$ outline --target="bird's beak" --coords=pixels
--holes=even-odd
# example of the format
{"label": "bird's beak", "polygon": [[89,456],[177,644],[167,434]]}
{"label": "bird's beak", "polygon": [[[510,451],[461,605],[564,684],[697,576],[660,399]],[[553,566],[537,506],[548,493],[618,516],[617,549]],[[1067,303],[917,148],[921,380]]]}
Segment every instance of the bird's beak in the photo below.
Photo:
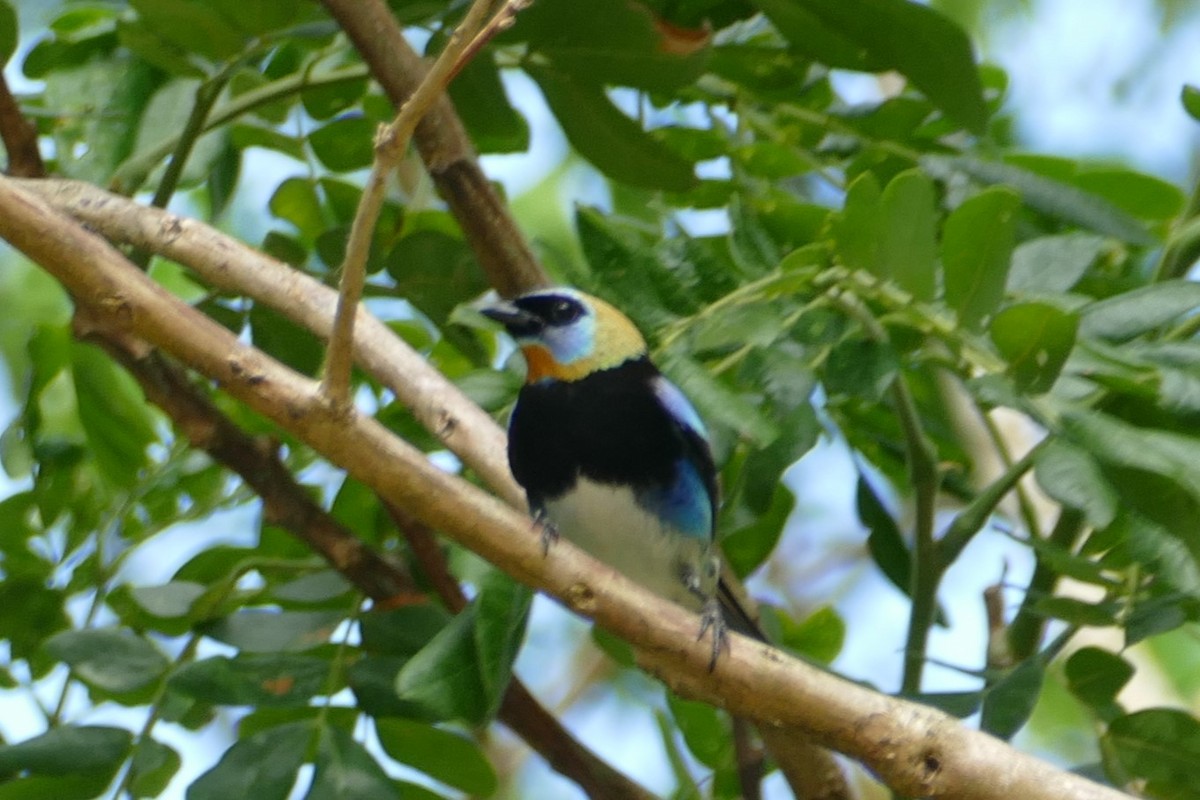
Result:
{"label": "bird's beak", "polygon": [[535,335],[545,326],[540,318],[507,302],[500,302],[479,309],[481,314],[500,323],[515,337],[526,337]]}

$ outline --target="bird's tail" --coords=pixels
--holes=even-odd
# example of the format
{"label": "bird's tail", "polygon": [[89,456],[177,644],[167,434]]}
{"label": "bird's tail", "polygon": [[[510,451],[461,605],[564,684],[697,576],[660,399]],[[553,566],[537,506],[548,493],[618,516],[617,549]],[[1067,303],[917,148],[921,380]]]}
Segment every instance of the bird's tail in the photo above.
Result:
{"label": "bird's tail", "polygon": [[765,643],[770,643],[769,639],[758,622],[756,616],[747,610],[746,606],[737,593],[723,577],[718,584],[717,595],[727,628]]}

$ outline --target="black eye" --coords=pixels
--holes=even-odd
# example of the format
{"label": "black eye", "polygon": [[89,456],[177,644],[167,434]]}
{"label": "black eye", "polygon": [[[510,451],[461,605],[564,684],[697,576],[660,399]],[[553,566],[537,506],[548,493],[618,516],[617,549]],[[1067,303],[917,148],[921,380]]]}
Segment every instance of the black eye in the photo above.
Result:
{"label": "black eye", "polygon": [[577,302],[566,299],[558,299],[553,302],[547,311],[546,318],[550,325],[561,326],[570,324],[580,317],[582,313],[582,308]]}

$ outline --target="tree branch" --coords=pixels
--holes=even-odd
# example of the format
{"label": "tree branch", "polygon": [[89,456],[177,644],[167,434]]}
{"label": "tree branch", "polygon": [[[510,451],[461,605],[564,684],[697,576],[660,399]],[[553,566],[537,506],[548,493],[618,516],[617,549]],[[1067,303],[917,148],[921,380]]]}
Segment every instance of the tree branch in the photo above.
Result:
{"label": "tree branch", "polygon": [[967,729],[935,709],[889,697],[808,666],[769,647],[732,633],[731,651],[710,671],[708,645],[695,639],[696,617],[647,591],[563,541],[544,556],[539,538],[530,534],[527,518],[470,484],[444,472],[368,416],[330,414],[316,383],[280,365],[149,280],[108,244],[7,179],[0,179],[0,234],[53,275],[77,298],[86,298],[90,311],[119,329],[157,346],[219,383],[230,394],[281,426],[430,527],[440,530],[526,584],[546,592],[638,647],[644,662],[675,689],[718,701],[731,712],[767,725],[800,727],[819,743],[857,758],[899,792],[921,797],[996,800],[1017,796],[1034,800],[1112,800],[1123,795],[1047,765],[983,733]]}
{"label": "tree branch", "polygon": [[0,141],[3,141],[8,157],[7,174],[11,176],[24,177],[37,177],[46,173],[38,147],[36,126],[21,113],[19,106],[0,68]]}

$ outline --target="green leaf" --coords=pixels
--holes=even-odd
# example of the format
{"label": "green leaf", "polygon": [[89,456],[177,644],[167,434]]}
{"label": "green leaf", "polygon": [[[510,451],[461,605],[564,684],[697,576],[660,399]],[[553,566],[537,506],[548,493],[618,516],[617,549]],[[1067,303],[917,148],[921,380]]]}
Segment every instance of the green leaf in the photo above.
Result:
{"label": "green leaf", "polygon": [[702,419],[728,427],[751,440],[757,446],[762,447],[771,443],[780,432],[774,424],[747,396],[735,393],[710,375],[707,371],[690,359],[668,353],[659,359],[659,365],[663,371],[695,405]]}
{"label": "green leaf", "polygon": [[966,327],[978,327],[984,318],[992,313],[1002,298],[1014,244],[1016,217],[1020,202],[1019,196],[1008,188],[992,187],[966,201],[952,212],[946,220],[942,237],[942,259],[945,272],[946,303],[957,312],[960,322]]}
{"label": "green leaf", "polygon": [[763,563],[778,543],[795,504],[795,494],[777,478],[773,485],[769,506],[751,523],[731,532],[720,539],[721,548],[730,566],[739,577],[744,577]]}
{"label": "green leaf", "polygon": [[237,742],[225,752],[218,763],[189,786],[186,795],[187,800],[226,800],[233,797],[244,797],[256,800],[287,800],[309,747],[313,731],[311,724],[306,722],[296,722],[269,729]]}
{"label": "green leaf", "polygon": [[172,691],[215,705],[252,706],[305,705],[310,698],[325,691],[329,681],[330,664],[326,658],[293,654],[264,654],[206,658],[180,667],[170,678],[169,685]]}
{"label": "green leaf", "polygon": [[921,166],[936,177],[949,179],[956,173],[965,174],[985,184],[1008,186],[1020,193],[1022,201],[1031,208],[1102,234],[1106,234],[1133,244],[1147,246],[1156,244],[1156,240],[1139,220],[1131,216],[1104,199],[1063,181],[1049,178],[1019,166],[980,159],[972,156],[952,157],[928,154],[920,159]]}
{"label": "green leaf", "polygon": [[19,743],[0,746],[0,775],[25,771],[40,775],[63,776],[92,771],[114,771],[127,758],[133,737],[127,730],[106,726],[63,726]]}
{"label": "green leaf", "polygon": [[312,241],[325,227],[324,217],[314,183],[306,178],[295,177],[284,180],[276,189],[269,201],[269,208],[274,215],[292,223],[306,241]]}
{"label": "green leaf", "polygon": [[1106,199],[1116,207],[1135,217],[1154,221],[1171,219],[1181,212],[1186,201],[1185,195],[1178,186],[1153,176],[1125,169],[1102,169],[1094,168],[1078,172],[1074,181],[1077,186],[1090,193]]}
{"label": "green leaf", "polygon": [[223,18],[235,25],[248,35],[258,35],[282,28],[296,21],[303,4],[298,0],[204,0],[213,5],[221,14]]}
{"label": "green leaf", "polygon": [[1103,627],[1115,625],[1121,608],[1114,602],[1091,603],[1069,597],[1043,597],[1034,602],[1033,609],[1039,615],[1063,620],[1081,626]]}
{"label": "green leaf", "polygon": [[343,613],[320,611],[271,611],[255,609],[243,609],[230,616],[203,626],[203,631],[206,635],[249,653],[302,652],[326,643],[336,628],[346,618]]}
{"label": "green leaf", "polygon": [[527,38],[531,52],[548,60],[556,71],[573,80],[590,83],[597,87],[604,85],[628,86],[658,92],[674,92],[702,75],[712,34],[702,28],[691,31],[660,23],[647,5],[616,0],[591,0],[584,4],[569,0],[540,0],[521,14],[509,38]]}
{"label": "green leaf", "polygon": [[416,653],[453,619],[444,609],[433,605],[420,605],[389,610],[374,610],[360,617],[359,626],[363,649],[369,652],[407,657]]}
{"label": "green leaf", "polygon": [[406,299],[437,325],[444,325],[453,310],[464,298],[474,296],[486,290],[487,284],[482,271],[470,249],[460,237],[435,230],[423,229],[410,232],[397,241],[386,257],[387,272],[395,279],[397,293]]}
{"label": "green leaf", "polygon": [[9,0],[0,0],[0,67],[4,66],[15,51],[19,40],[18,31],[18,21],[16,13]]}
{"label": "green leaf", "polygon": [[304,800],[397,800],[401,796],[384,770],[370,753],[348,733],[337,728],[322,727],[319,740],[312,784]]}
{"label": "green leaf", "polygon": [[845,622],[832,606],[823,606],[811,614],[802,622],[798,624],[791,622],[790,618],[784,618],[783,644],[809,659],[825,664],[831,663],[840,652],[845,639],[846,629]]}
{"label": "green leaf", "polygon": [[1052,305],[1044,303],[1022,303],[1007,307],[993,317],[989,330],[990,336],[1001,355],[1009,363],[1009,372],[1018,390],[1031,394],[1040,394],[1049,391],[1057,379],[1073,348],[1079,320],[1076,314],[1063,311]]}
{"label": "green leaf", "polygon": [[529,148],[530,136],[529,126],[525,119],[510,103],[491,50],[485,50],[468,62],[450,84],[448,93],[477,150],[482,153],[507,153],[524,152]]}
{"label": "green leaf", "polygon": [[218,13],[204,3],[187,0],[130,0],[130,6],[135,9],[148,28],[186,52],[194,51],[214,62],[234,56],[242,47],[244,37]]}
{"label": "green leaf", "polygon": [[298,372],[307,375],[315,375],[320,367],[324,353],[322,343],[314,334],[275,309],[261,303],[257,303],[251,308],[249,318],[251,339],[254,345]]}
{"label": "green leaf", "polygon": [[1186,112],[1196,120],[1200,122],[1200,90],[1195,86],[1186,83],[1181,90],[1181,102]]}
{"label": "green leaf", "polygon": [[1011,738],[1028,720],[1034,709],[1044,678],[1044,669],[1037,659],[1031,659],[1020,664],[988,691],[983,701],[980,724],[981,729],[1005,740]]}
{"label": "green leaf", "polygon": [[1115,703],[1117,695],[1133,676],[1135,670],[1132,664],[1121,656],[1093,646],[1079,649],[1069,657],[1065,666],[1065,673],[1070,691],[1083,703],[1097,712],[1106,713]]}
{"label": "green leaf", "polygon": [[865,338],[848,338],[839,343],[830,350],[826,359],[823,380],[826,391],[832,397],[854,397],[878,402],[894,380],[899,366],[896,354],[888,344]]}
{"label": "green leaf", "polygon": [[102,474],[123,486],[132,486],[139,472],[148,462],[147,448],[156,438],[143,394],[127,374],[117,369],[101,351],[91,345],[76,345],[71,350],[72,371],[80,420],[87,435],[90,451],[96,459]]}
{"label": "green leaf", "polygon": [[148,614],[155,617],[167,619],[186,617],[191,611],[193,604],[208,590],[204,584],[187,581],[172,581],[165,584],[154,586],[135,587],[131,589],[131,595],[134,601]]}
{"label": "green leaf", "polygon": [[12,659],[33,659],[45,640],[71,624],[64,610],[65,597],[62,591],[46,587],[41,579],[17,575],[7,575],[0,583],[0,608],[21,609],[21,614],[0,614],[0,638],[8,640]]}
{"label": "green leaf", "polygon": [[1105,528],[1112,522],[1117,512],[1119,499],[1116,491],[1106,479],[1097,463],[1086,450],[1056,437],[1040,448],[1035,456],[1035,476],[1040,487],[1054,500],[1066,506],[1083,511],[1091,525],[1097,528]]}
{"label": "green leaf", "polygon": [[324,569],[300,577],[279,586],[273,590],[272,594],[278,600],[285,603],[307,605],[323,605],[333,601],[341,601],[354,591],[354,588],[341,573],[331,569]]}
{"label": "green leaf", "polygon": [[936,286],[935,192],[932,181],[919,169],[912,169],[901,173],[891,180],[883,192],[881,200],[882,225],[879,255],[881,276],[891,280],[919,300],[933,300]]}
{"label": "green leaf", "polygon": [[336,172],[346,172],[369,167],[374,159],[374,140],[376,124],[363,116],[355,116],[335,120],[311,132],[307,138],[313,152],[325,167]]}
{"label": "green leaf", "polygon": [[142,738],[136,746],[130,763],[129,788],[133,797],[156,797],[163,793],[170,782],[181,766],[181,757],[175,749],[154,739]]}
{"label": "green leaf", "polygon": [[1150,708],[1114,719],[1102,739],[1107,749],[1127,773],[1152,782],[1164,789],[1174,789],[1176,797],[1187,797],[1200,783],[1200,721],[1185,711],[1162,708]]}
{"label": "green leaf", "polygon": [[1040,237],[1020,244],[1014,251],[1007,287],[1009,292],[1031,294],[1067,292],[1086,274],[1088,270],[1110,246],[1109,240],[1102,236],[1083,232],[1071,233]]}
{"label": "green leaf", "polygon": [[478,723],[487,718],[493,698],[485,691],[479,671],[475,641],[475,604],[459,614],[402,667],[395,680],[395,690],[400,699],[419,705],[431,719],[459,719]]}
{"label": "green leaf", "polygon": [[381,719],[376,721],[376,729],[380,743],[389,756],[447,785],[473,796],[491,796],[497,789],[497,777],[486,757],[475,742],[458,734],[416,721],[400,719]]}
{"label": "green leaf", "polygon": [[1169,323],[1179,317],[1200,307],[1200,284],[1190,281],[1178,280],[1153,284],[1097,301],[1081,308],[1080,335],[1116,341],[1125,341]]}
{"label": "green leaf", "polygon": [[[904,75],[931,101],[957,123],[976,133],[983,132],[987,118],[982,85],[968,36],[957,24],[930,7],[905,0],[805,0],[802,10],[784,0],[757,0],[756,4],[771,18],[794,47],[818,59],[833,57],[840,61],[829,65],[876,71],[895,69]],[[837,38],[822,37],[821,46],[812,47],[814,36],[832,31]],[[843,42],[867,54],[855,58]],[[825,30],[812,30],[811,17],[816,17]]]}
{"label": "green leaf", "polygon": [[481,683],[489,700],[490,714],[495,713],[511,680],[512,667],[524,638],[530,605],[533,594],[531,590],[498,570],[489,570],[479,582],[479,592],[474,602],[476,607],[474,631],[475,646]]}
{"label": "green leaf", "polygon": [[148,685],[161,677],[169,665],[167,658],[148,641],[126,630],[108,629],[85,629],[59,633],[46,642],[45,646],[49,654],[72,667],[77,677],[89,685],[110,693],[123,694],[134,692]]}
{"label": "green leaf", "polygon": [[538,84],[571,145],[601,172],[610,178],[633,186],[679,192],[685,191],[696,185],[693,165],[650,136],[635,122],[619,110],[608,98],[600,86],[548,68],[529,65],[526,69]]}
{"label": "green leaf", "polygon": [[834,217],[832,228],[842,262],[848,267],[865,270],[884,278],[880,263],[880,245],[883,235],[882,191],[874,174],[868,171],[855,179],[848,188],[842,212]]}
{"label": "green leaf", "polygon": [[673,719],[688,748],[701,763],[714,770],[733,762],[732,738],[727,719],[710,704],[681,698],[667,691],[666,699]]}
{"label": "green leaf", "polygon": [[1134,426],[1105,414],[1094,412],[1072,412],[1063,416],[1064,432],[1102,462],[1141,471],[1172,481],[1187,491],[1195,500],[1200,501],[1200,440],[1167,431]]}

